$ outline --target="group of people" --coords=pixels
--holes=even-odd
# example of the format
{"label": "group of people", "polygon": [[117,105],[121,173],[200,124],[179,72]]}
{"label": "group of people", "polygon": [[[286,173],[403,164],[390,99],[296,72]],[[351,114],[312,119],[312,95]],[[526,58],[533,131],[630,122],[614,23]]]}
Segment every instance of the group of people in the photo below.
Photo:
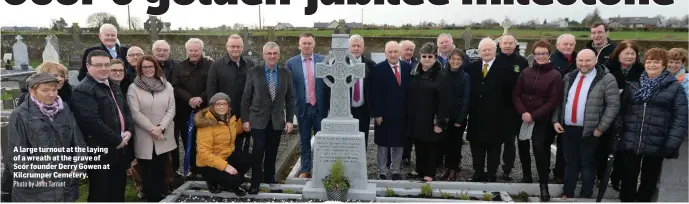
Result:
{"label": "group of people", "polygon": [[[564,183],[563,197],[573,197],[578,179],[582,181],[580,197],[592,197],[595,180],[603,176],[608,155],[615,154],[616,160],[611,178],[614,188],[620,188],[620,200],[635,202],[651,201],[663,160],[676,157],[687,133],[687,51],[678,47],[668,51],[658,48],[647,49],[641,62],[640,49],[634,41],[611,42],[606,24],[593,24],[591,28],[591,40],[583,50],[575,51],[576,37],[566,33],[558,37],[554,51],[547,40],[536,41],[530,51],[535,58],[532,67],[518,52],[517,40],[510,34],[503,35],[498,42],[486,37],[479,42],[480,59],[474,62],[461,50],[455,48],[451,34],[441,34],[435,42],[424,43],[416,52],[416,45],[410,40],[386,42],[384,50],[386,59],[378,64],[364,56],[365,46],[363,36],[353,34],[349,40],[349,51],[355,59],[346,58],[347,63],[365,63],[365,77],[347,79],[356,81],[351,89],[351,110],[368,142],[369,126],[373,118],[375,137],[377,179],[403,180],[401,165],[410,165],[412,147],[415,153],[415,170],[410,175],[427,182],[438,180],[457,181],[465,130],[471,153],[474,175],[469,181],[495,183],[502,154],[502,180],[510,181],[518,148],[525,183],[532,183],[530,147],[533,149],[542,201],[549,201],[550,145],[557,141],[556,167],[552,172],[556,183]],[[228,191],[240,196],[259,193],[260,183],[276,183],[275,163],[281,136],[292,131],[295,115],[299,126],[301,166],[298,177],[310,179],[312,168],[311,137],[318,132],[329,108],[330,90],[325,81],[331,79],[315,77],[316,64],[324,61],[324,56],[315,53],[316,39],[311,33],[299,35],[299,53],[280,66],[280,46],[272,41],[262,47],[263,64],[241,56],[245,46],[240,36],[231,34],[226,43],[227,53],[215,59],[203,55],[204,41],[192,37],[185,45],[187,59],[180,61],[170,59],[170,45],[164,40],[154,41],[150,56],[137,46],[127,47],[119,45],[116,27],[106,23],[100,29],[101,46],[85,49],[78,85],[73,88],[66,83],[67,69],[58,63],[45,62],[36,69],[37,73],[26,80],[20,104],[11,114],[9,128],[9,147],[106,147],[108,152],[88,153],[102,159],[88,163],[109,165],[109,169],[73,170],[88,173],[89,185],[88,201],[123,202],[127,174],[138,177],[137,186],[149,202],[159,202],[171,191],[172,179],[179,167],[179,139],[190,152],[191,178],[201,176],[212,193]],[[79,197],[76,178],[14,178],[14,181],[43,182],[67,181],[66,187],[45,189],[20,187],[12,187],[12,201],[74,201]],[[252,175],[248,192],[240,186],[249,170]],[[3,186],[7,183],[7,173],[16,161],[6,160]],[[522,127],[532,128],[531,134],[521,134]],[[439,177],[435,173],[440,168],[446,169]],[[28,153],[14,152],[10,156],[24,155]],[[15,170],[43,172],[43,170]],[[68,153],[77,156],[86,153]],[[639,173],[641,185],[637,188]]]}

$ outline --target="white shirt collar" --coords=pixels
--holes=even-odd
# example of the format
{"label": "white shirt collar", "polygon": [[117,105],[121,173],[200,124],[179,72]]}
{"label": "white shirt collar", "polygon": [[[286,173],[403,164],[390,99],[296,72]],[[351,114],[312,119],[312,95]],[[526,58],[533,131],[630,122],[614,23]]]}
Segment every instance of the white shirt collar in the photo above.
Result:
{"label": "white shirt collar", "polygon": [[488,64],[490,69],[490,67],[491,67],[494,62],[496,58],[491,59],[493,60],[487,62],[482,60],[483,64]]}
{"label": "white shirt collar", "polygon": [[[301,58],[302,63],[306,58],[304,58],[304,56],[300,54]],[[314,57],[312,53],[310,58],[312,62],[314,59]]]}

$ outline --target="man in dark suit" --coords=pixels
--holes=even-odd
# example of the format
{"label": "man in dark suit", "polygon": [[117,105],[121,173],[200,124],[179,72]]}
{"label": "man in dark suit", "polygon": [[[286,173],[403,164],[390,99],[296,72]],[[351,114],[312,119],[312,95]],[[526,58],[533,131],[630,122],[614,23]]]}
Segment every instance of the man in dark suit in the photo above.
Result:
{"label": "man in dark suit", "polygon": [[[470,112],[467,134],[467,139],[470,143],[474,172],[473,181],[482,182],[495,182],[497,179],[496,175],[500,160],[501,146],[504,140],[505,142],[503,129],[498,127],[504,124],[504,114],[506,110],[504,102],[507,95],[506,92],[511,93],[512,90],[509,83],[506,83],[508,74],[506,73],[513,70],[501,59],[496,57],[496,53],[497,45],[491,38],[484,38],[479,45],[480,54],[482,59],[469,65],[467,73],[469,73],[471,83]],[[484,168],[487,162],[487,172]]]}
{"label": "man in dark suit", "polygon": [[107,154],[102,152],[96,153],[89,153],[89,157],[97,155],[101,160],[88,163],[94,165],[109,166],[109,169],[87,170],[89,184],[88,202],[124,202],[126,181],[127,180],[126,171],[130,167],[134,157],[132,145],[128,143],[134,129],[134,124],[126,98],[119,86],[109,79],[110,69],[110,61],[107,51],[95,50],[87,55],[88,76],[74,89],[72,100],[75,105],[75,117],[89,147],[94,148],[107,148]]}
{"label": "man in dark suit", "polygon": [[[400,56],[400,60],[410,64],[412,68],[416,67],[419,62],[417,58],[414,57],[415,45],[411,40],[404,40],[400,42],[401,52]],[[402,165],[407,166],[411,164],[411,152],[413,144],[413,140],[410,138],[404,148],[402,159]],[[416,171],[410,173],[411,175],[415,175]]]}
{"label": "man in dark suit", "polygon": [[[375,119],[375,144],[378,145],[377,150],[377,169],[378,179],[382,180],[386,180],[389,173],[393,181],[401,179],[400,165],[402,158],[404,147],[409,139],[407,134],[406,121],[406,102],[408,82],[410,78],[411,66],[407,63],[399,60],[399,55],[400,45],[394,41],[386,42],[385,51],[386,60],[376,65],[371,71],[370,80],[372,84],[371,95],[371,114]],[[390,166],[386,165],[390,159]]]}
{"label": "man in dark suit", "polygon": [[284,67],[293,73],[292,78],[297,111],[297,118],[299,126],[301,166],[299,178],[311,178],[312,163],[311,136],[321,130],[321,120],[327,116],[329,105],[329,89],[325,84],[322,78],[316,78],[315,75],[316,64],[323,61],[323,57],[321,55],[314,53],[315,45],[315,40],[313,34],[309,33],[302,33],[299,37],[299,44],[300,54],[289,59]]}
{"label": "man in dark suit", "polygon": [[92,51],[97,50],[101,50],[106,52],[111,59],[121,59],[125,63],[125,67],[129,66],[126,57],[128,47],[118,45],[117,33],[117,29],[114,25],[110,24],[104,24],[100,27],[99,36],[101,42],[100,46],[92,47],[85,50],[82,56],[82,60],[81,65],[77,79],[80,81],[86,77],[88,72],[86,63],[88,54]]}
{"label": "man in dark suit", "polygon": [[[350,36],[349,43],[349,52],[355,57],[359,63],[365,63],[365,77],[362,79],[358,79],[357,81],[351,89],[351,112],[354,118],[359,119],[359,131],[363,132],[365,136],[365,140],[366,148],[368,145],[368,140],[370,121],[370,101],[371,77],[369,76],[371,68],[375,66],[375,62],[362,56],[365,49],[364,45],[365,45],[363,37],[357,34]],[[350,60],[347,56],[346,61],[350,64]]]}
{"label": "man in dark suit", "polygon": [[[242,38],[238,34],[229,35],[226,45],[226,54],[214,60],[210,67],[206,84],[206,96],[209,98],[205,101],[209,101],[210,97],[221,91],[228,95],[232,101],[241,102],[246,78],[246,74],[249,69],[256,66],[256,62],[250,59],[242,57],[243,47],[244,46]],[[246,132],[237,136],[235,140],[235,151],[241,151],[248,154],[251,136]],[[231,115],[240,116],[240,103],[231,103]]]}
{"label": "man in dark suit", "polygon": [[263,48],[263,57],[265,64],[261,65],[249,70],[241,103],[241,111],[243,123],[243,129],[251,132],[254,139],[252,154],[252,172],[251,185],[249,190],[249,194],[257,194],[259,191],[259,186],[262,180],[266,183],[277,183],[274,178],[277,153],[280,142],[281,135],[283,128],[287,133],[291,132],[293,125],[295,102],[292,87],[292,75],[290,71],[279,67],[277,63],[280,57],[279,46],[273,42],[267,42]]}

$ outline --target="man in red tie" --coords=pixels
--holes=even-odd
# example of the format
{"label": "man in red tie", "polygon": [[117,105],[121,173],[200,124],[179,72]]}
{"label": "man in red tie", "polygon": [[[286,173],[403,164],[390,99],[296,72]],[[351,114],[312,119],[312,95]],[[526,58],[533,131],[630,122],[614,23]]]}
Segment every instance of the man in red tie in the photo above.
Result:
{"label": "man in red tie", "polygon": [[596,171],[596,165],[594,157],[594,153],[599,143],[599,138],[611,125],[620,108],[620,99],[617,82],[613,75],[604,67],[597,64],[596,54],[591,49],[583,49],[577,56],[576,62],[578,69],[566,74],[564,78],[564,98],[562,106],[557,108],[553,116],[554,127],[557,132],[562,134],[562,145],[564,156],[566,162],[564,184],[562,198],[574,197],[574,191],[581,172],[582,187],[579,196],[585,198],[591,198],[593,194],[593,188]]}
{"label": "man in red tie", "polygon": [[[411,69],[411,65],[405,62],[399,60],[401,46],[396,41],[388,41],[385,46],[385,52],[386,60],[374,66],[371,70],[370,80],[372,85],[371,96],[371,115],[375,120],[375,144],[378,145],[377,150],[377,169],[378,179],[385,180],[390,176],[394,180],[402,180],[400,168],[404,147],[409,139],[407,134],[406,115],[406,104],[407,90]],[[390,160],[390,166],[386,165]]]}
{"label": "man in red tie", "polygon": [[[370,96],[371,83],[370,70],[375,66],[375,62],[362,56],[365,50],[364,38],[356,33],[349,38],[349,52],[356,58],[358,63],[365,63],[365,75],[363,79],[358,79],[351,89],[351,112],[354,118],[359,119],[359,131],[363,132],[365,136],[365,142],[367,148],[368,146],[369,124],[371,124],[370,111]],[[346,61],[352,63],[347,56]]]}

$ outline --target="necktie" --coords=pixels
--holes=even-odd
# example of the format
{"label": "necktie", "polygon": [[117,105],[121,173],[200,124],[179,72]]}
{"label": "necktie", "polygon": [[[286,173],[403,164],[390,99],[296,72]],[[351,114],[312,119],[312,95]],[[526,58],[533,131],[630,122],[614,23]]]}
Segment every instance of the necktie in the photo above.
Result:
{"label": "necktie", "polygon": [[276,85],[274,77],[274,70],[269,70],[269,75],[270,73],[269,80],[269,89],[272,102],[273,101],[275,100],[276,92]]}
{"label": "necktie", "polygon": [[306,59],[306,63],[308,72],[308,76],[309,102],[312,106],[315,106],[316,101],[315,94],[315,88],[314,75],[313,70],[310,64],[311,59]]}
{"label": "necktie", "polygon": [[358,102],[360,99],[360,80],[357,80],[354,86],[354,94],[353,98],[355,102]]}
{"label": "necktie", "polygon": [[396,65],[393,66],[395,72],[396,73],[394,73],[398,83],[398,85],[401,85],[401,78],[398,68],[398,66]]}
{"label": "necktie", "polygon": [[108,84],[107,80],[105,83],[108,87],[109,90],[118,110],[119,117],[121,126],[121,132],[122,134],[125,130],[125,123],[123,116],[116,99],[112,90]]}
{"label": "necktie", "polygon": [[583,82],[585,77],[586,76],[582,75],[578,83],[574,98],[571,116],[572,123],[576,123],[577,119],[577,106],[580,93]]}
{"label": "necktie", "polygon": [[488,72],[488,68],[489,64],[484,64],[483,67],[483,72],[482,70],[483,74],[484,79],[485,78]]}

